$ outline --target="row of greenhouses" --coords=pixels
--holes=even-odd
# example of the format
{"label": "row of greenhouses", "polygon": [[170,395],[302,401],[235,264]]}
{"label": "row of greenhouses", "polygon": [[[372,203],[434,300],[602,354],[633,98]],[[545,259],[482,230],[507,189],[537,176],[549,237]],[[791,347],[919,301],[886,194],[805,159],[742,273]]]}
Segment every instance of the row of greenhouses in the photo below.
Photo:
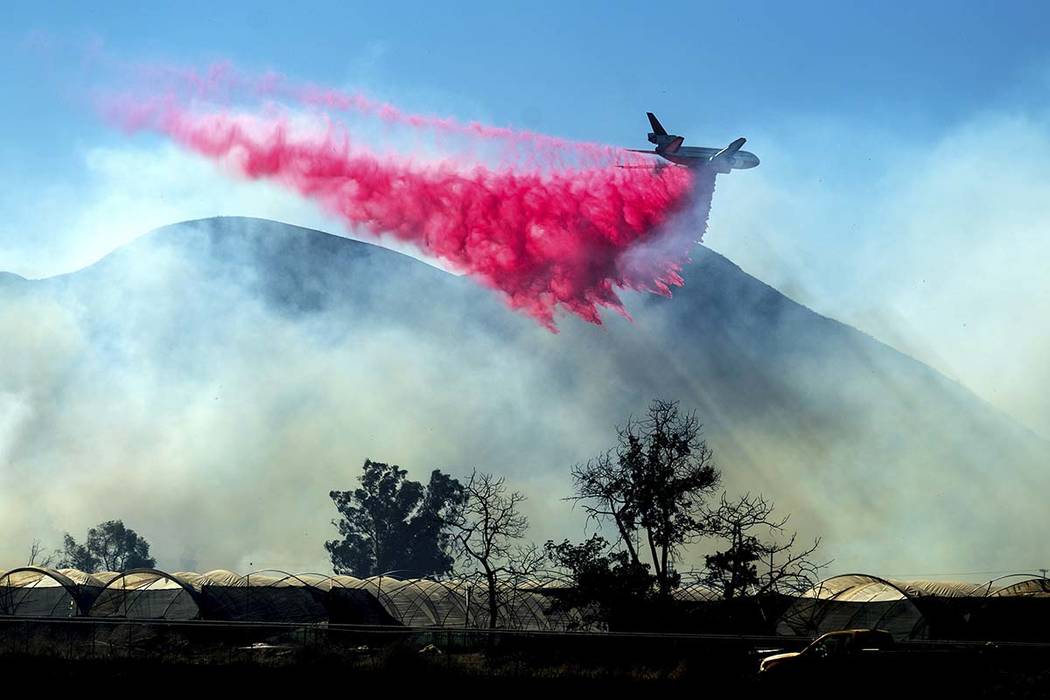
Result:
{"label": "row of greenhouses", "polygon": [[[226,570],[169,573],[153,569],[88,574],[74,569],[23,567],[0,573],[0,616],[31,618],[108,618],[150,620],[207,620],[462,628],[484,628],[490,625],[487,587],[473,580],[396,579],[388,576],[362,577],[265,571],[242,575]],[[859,628],[883,628],[899,639],[1050,639],[1050,581],[1042,576],[1012,575],[981,584],[932,581],[896,581],[860,573],[828,578],[798,596],[779,596],[775,614],[756,600],[749,610],[747,601],[722,601],[716,591],[695,579],[678,587],[672,595],[683,607],[683,624],[697,631],[731,631],[811,637],[830,631]],[[566,587],[557,577],[505,585],[499,591],[497,627],[515,630],[565,630],[579,627],[577,614],[555,603]],[[705,628],[728,623],[734,630]]]}
{"label": "row of greenhouses", "polygon": [[886,579],[864,574],[847,574],[826,579],[796,598],[778,620],[776,630],[778,634],[811,637],[830,631],[862,628],[887,630],[900,640],[945,639],[1001,640],[1042,640],[1050,638],[1050,578],[1019,573],[980,583],[918,580],[906,581]]}
{"label": "row of greenhouses", "polygon": [[[77,570],[24,567],[0,573],[0,615],[23,617],[82,617],[181,620],[207,619],[212,620],[387,625],[418,627],[489,627],[488,590],[472,581],[403,580],[384,576],[366,578],[266,571],[243,575],[221,569],[205,573],[181,572],[170,573],[153,569],[88,574]],[[530,630],[564,629],[569,626],[567,617],[551,612],[550,588],[558,585],[555,581],[503,587],[499,593],[499,628]]]}

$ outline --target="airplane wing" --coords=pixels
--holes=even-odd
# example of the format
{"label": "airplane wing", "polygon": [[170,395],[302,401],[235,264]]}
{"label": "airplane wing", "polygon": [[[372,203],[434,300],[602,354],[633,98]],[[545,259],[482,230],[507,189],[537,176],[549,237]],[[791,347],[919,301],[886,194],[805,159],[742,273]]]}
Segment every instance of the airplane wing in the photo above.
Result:
{"label": "airplane wing", "polygon": [[739,151],[746,142],[745,138],[742,137],[735,140],[725,148],[718,152],[709,159],[713,163],[721,159],[727,158]]}
{"label": "airplane wing", "polygon": [[661,160],[645,165],[626,165],[620,164],[616,166],[617,168],[628,169],[644,169],[652,172],[659,173],[668,167],[680,167]]}

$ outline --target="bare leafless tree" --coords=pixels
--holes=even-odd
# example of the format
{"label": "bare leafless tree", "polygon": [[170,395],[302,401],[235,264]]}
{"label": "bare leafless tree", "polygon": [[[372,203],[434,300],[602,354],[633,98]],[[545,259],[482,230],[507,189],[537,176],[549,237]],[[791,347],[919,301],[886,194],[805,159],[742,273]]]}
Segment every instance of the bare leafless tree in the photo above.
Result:
{"label": "bare leafless tree", "polygon": [[515,545],[508,556],[507,565],[510,583],[517,584],[532,581],[538,576],[546,576],[548,572],[549,558],[545,549],[532,542],[522,545]]}
{"label": "bare leafless tree", "polygon": [[27,566],[50,567],[54,564],[56,557],[56,553],[48,550],[44,548],[39,540],[34,540],[32,543],[29,556],[27,562]]}
{"label": "bare leafless tree", "polygon": [[516,565],[538,565],[538,557],[529,554],[529,549],[516,546],[516,541],[523,538],[528,528],[528,519],[518,510],[525,497],[521,492],[507,490],[505,477],[479,472],[475,470],[464,488],[465,499],[462,507],[453,516],[450,524],[461,557],[473,565],[486,590],[489,628],[498,627],[500,610],[504,604],[502,593],[501,577],[515,573]]}
{"label": "bare leafless tree", "polygon": [[820,570],[831,562],[818,563],[812,558],[820,544],[820,538],[815,538],[810,546],[796,548],[797,532],[787,533],[786,526],[790,516],[776,517],[774,503],[761,495],[753,496],[749,493],[730,501],[724,492],[717,507],[710,510],[704,522],[704,530],[711,536],[722,538],[727,544],[726,548],[706,557],[705,581],[719,590],[726,599],[752,595],[760,596],[771,593],[798,593],[810,588],[818,578]]}

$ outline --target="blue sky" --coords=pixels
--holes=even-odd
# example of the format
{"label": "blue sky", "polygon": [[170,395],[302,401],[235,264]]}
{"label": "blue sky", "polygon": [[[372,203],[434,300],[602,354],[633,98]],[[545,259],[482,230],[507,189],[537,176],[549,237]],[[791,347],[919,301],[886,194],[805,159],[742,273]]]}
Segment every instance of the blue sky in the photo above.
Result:
{"label": "blue sky", "polygon": [[450,110],[465,118],[482,118],[571,137],[630,143],[644,128],[641,113],[649,108],[715,142],[802,116],[829,117],[894,128],[922,139],[982,109],[999,105],[1042,101],[1048,69],[1045,33],[1050,11],[1045,3],[887,3],[818,2],[616,3],[582,2],[558,3],[303,3],[291,12],[288,3],[64,3],[41,10],[38,3],[7,3],[0,42],[6,73],[3,158],[4,171],[61,164],[79,142],[109,137],[75,99],[78,85],[94,80],[113,61],[164,60],[200,64],[223,58],[255,68],[271,68],[322,83],[359,85],[400,98],[407,108]]}
{"label": "blue sky", "polygon": [[4,109],[0,111],[0,268],[38,277],[77,268],[151,227],[179,219],[223,213],[265,215],[307,225],[333,226],[307,205],[263,187],[222,183],[209,169],[149,137],[128,138],[103,126],[88,106],[87,93],[112,81],[123,65],[153,61],[200,65],[223,59],[252,70],[274,69],[302,80],[369,91],[405,108],[629,146],[645,146],[645,110],[652,110],[691,144],[718,145],[745,134],[763,166],[719,180],[707,242],[748,270],[821,312],[845,320],[937,366],[1031,426],[1050,434],[1050,400],[1034,389],[1050,379],[1042,359],[1050,348],[1050,288],[1041,262],[1050,252],[1049,162],[1050,4],[1035,2],[976,3],[775,2],[301,3],[50,3],[6,2],[0,30],[0,58],[4,67]]}

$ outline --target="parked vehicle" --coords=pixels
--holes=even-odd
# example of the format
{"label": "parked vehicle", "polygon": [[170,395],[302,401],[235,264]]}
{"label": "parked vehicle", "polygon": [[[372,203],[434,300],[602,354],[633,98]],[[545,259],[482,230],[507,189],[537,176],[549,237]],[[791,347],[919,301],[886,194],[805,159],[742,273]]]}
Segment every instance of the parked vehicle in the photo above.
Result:
{"label": "parked vehicle", "polygon": [[775,654],[762,659],[759,668],[761,674],[775,673],[779,675],[794,672],[805,672],[818,666],[838,665],[839,662],[856,660],[863,655],[892,650],[896,646],[890,633],[883,630],[861,629],[854,629],[827,633],[816,639],[800,652],[791,652]]}

